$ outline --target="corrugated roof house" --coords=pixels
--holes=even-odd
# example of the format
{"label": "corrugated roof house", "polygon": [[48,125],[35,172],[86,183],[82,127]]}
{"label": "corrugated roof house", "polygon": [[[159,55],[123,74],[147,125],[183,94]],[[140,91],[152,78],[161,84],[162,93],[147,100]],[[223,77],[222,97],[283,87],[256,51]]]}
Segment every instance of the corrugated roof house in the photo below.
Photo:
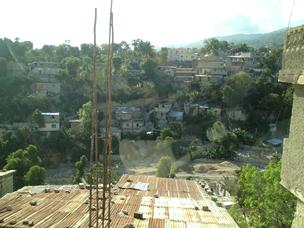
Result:
{"label": "corrugated roof house", "polygon": [[[218,227],[238,227],[225,208],[219,207],[219,203],[214,202],[210,194],[210,190],[206,191],[198,182],[179,179],[158,178],[151,176],[137,176],[123,175],[120,180],[114,188],[111,201],[111,227],[116,228],[121,228],[128,224],[132,224],[137,228],[143,227],[156,228],[174,227],[189,228]],[[89,209],[88,201],[89,193],[88,189],[81,189],[77,186],[43,186],[39,187],[26,187],[16,192],[9,194],[0,199],[0,227],[5,227],[13,224],[16,227],[28,227],[21,224],[32,223],[36,227],[88,227],[89,221],[88,213]],[[30,203],[36,201],[36,206]],[[103,210],[99,210],[100,215]],[[48,187],[48,191],[44,190]]]}

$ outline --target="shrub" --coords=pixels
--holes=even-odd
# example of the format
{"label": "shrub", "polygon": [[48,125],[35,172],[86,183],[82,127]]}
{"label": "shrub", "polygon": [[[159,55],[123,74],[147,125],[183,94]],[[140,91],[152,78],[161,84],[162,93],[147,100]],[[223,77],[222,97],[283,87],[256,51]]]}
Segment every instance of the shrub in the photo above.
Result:
{"label": "shrub", "polygon": [[40,185],[44,184],[46,174],[46,170],[44,168],[37,165],[31,167],[24,177],[25,180],[28,185],[32,185],[32,186],[36,185]]}
{"label": "shrub", "polygon": [[167,156],[163,156],[159,161],[157,168],[157,177],[165,177],[163,178],[174,177],[175,175],[175,167],[171,158]]}

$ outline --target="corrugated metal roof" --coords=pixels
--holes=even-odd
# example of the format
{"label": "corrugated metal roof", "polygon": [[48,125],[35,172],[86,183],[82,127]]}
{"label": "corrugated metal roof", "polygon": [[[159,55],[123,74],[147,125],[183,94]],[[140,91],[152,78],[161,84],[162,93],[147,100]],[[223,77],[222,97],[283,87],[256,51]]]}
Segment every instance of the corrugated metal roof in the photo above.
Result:
{"label": "corrugated metal roof", "polygon": [[[111,227],[119,228],[131,223],[137,228],[143,227],[160,228],[176,228],[181,227],[185,228],[218,227],[238,227],[226,209],[217,207],[211,198],[197,182],[185,180],[175,179],[158,178],[150,176],[135,176],[123,175],[118,183],[113,189],[111,212]],[[21,224],[25,221],[33,221],[36,227],[88,227],[88,205],[87,203],[89,191],[80,189],[76,186],[66,186],[62,187],[55,186],[47,188],[54,189],[60,188],[59,193],[52,192],[48,193],[41,191],[36,194],[30,194],[32,187],[26,187],[18,191],[7,195],[0,200],[0,220],[3,219],[4,223],[0,223],[0,227],[9,226],[9,222],[16,221],[15,227],[28,227]],[[135,189],[132,187],[138,183],[148,183],[148,190],[143,190]],[[143,220],[134,218],[134,213],[143,213]],[[37,206],[31,206],[30,203],[33,199],[37,201]],[[1,210],[9,205],[12,207],[12,211]],[[208,205],[210,211],[203,211],[201,207]],[[127,211],[128,215],[121,213],[123,211]],[[95,213],[93,213],[95,219]]]}

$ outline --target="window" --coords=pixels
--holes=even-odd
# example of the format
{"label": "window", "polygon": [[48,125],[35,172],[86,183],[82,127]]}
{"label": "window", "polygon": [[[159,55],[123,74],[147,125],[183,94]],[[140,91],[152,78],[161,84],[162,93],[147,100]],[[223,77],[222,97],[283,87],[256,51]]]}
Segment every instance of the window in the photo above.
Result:
{"label": "window", "polygon": [[52,124],[51,127],[52,128],[56,128],[58,126],[56,124]]}

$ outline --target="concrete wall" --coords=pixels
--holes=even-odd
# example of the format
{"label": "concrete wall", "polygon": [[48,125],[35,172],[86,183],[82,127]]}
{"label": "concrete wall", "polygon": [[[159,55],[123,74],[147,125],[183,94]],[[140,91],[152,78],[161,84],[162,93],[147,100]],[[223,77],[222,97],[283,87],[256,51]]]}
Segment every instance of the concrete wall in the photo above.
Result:
{"label": "concrete wall", "polygon": [[1,172],[0,170],[0,197],[1,197],[8,193],[13,192],[13,174],[15,171],[13,170],[9,170],[11,171]]}
{"label": "concrete wall", "polygon": [[291,83],[295,89],[293,99],[293,104],[289,137],[284,140],[282,161],[281,180],[281,184],[298,198],[297,209],[292,227],[295,228],[300,228],[304,227],[304,168],[303,164],[304,156],[303,150],[304,146],[304,142],[303,138],[304,132],[304,58],[304,52],[303,48],[304,40],[298,37],[303,37],[304,33],[304,25],[288,30],[285,40],[282,65],[283,67],[281,71],[280,70],[279,81],[282,82]]}

